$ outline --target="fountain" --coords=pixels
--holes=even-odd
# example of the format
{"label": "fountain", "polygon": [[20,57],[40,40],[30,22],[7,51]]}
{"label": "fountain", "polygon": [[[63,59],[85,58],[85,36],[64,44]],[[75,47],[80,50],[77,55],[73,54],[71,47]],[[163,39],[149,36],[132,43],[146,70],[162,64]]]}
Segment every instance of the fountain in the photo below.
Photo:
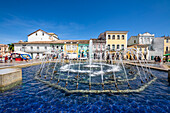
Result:
{"label": "fountain", "polygon": [[[126,49],[114,52],[117,53],[112,57],[110,52],[106,49],[105,50],[108,54],[104,55],[109,57],[108,58],[110,59],[106,59],[112,62],[109,64],[105,62],[102,57],[102,52],[100,52],[99,56],[99,60],[94,62],[93,55],[93,44],[92,40],[90,40],[89,45],[89,60],[86,61],[88,62],[82,62],[81,59],[81,54],[80,56],[77,60],[73,62],[72,58],[68,58],[69,63],[64,61],[66,60],[60,56],[62,56],[60,51],[53,52],[50,56],[51,56],[51,58],[49,57],[44,57],[42,60],[39,71],[35,74],[35,78],[40,81],[48,85],[64,91],[68,93],[124,93],[141,92],[153,82],[157,79],[152,73],[149,67],[147,66],[148,64],[146,60],[139,59],[138,56],[143,54],[139,52],[135,49]],[[137,55],[137,60],[139,63],[138,65],[135,61],[135,66],[130,66],[126,65],[122,58],[129,52],[130,56]],[[54,54],[59,54],[59,58],[53,63],[51,60],[53,55],[56,55]],[[132,56],[133,60],[135,59]],[[48,55],[50,54],[46,54],[46,56]],[[143,64],[140,62],[144,62]]]}

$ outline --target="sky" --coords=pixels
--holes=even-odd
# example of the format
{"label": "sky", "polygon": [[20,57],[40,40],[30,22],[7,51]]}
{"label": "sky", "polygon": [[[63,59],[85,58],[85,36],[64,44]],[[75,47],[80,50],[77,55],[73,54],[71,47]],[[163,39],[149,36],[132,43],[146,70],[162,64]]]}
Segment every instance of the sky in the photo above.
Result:
{"label": "sky", "polygon": [[157,37],[170,35],[170,0],[0,0],[0,44],[6,44],[18,42],[20,40],[27,41],[27,35],[39,29],[41,29],[47,32],[52,32],[58,35],[61,40],[88,40],[91,38],[97,38],[100,33],[110,30],[117,31],[128,31],[128,39],[131,36],[135,36],[141,33],[148,32],[153,34]]}

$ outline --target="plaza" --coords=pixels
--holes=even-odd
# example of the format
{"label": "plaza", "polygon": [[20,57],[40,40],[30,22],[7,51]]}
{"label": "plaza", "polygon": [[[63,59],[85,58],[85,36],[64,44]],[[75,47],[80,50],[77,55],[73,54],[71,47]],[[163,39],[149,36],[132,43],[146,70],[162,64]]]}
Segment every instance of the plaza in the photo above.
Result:
{"label": "plaza", "polygon": [[24,1],[22,0],[6,0],[1,2],[0,7],[0,86],[0,113],[78,113],[134,113],[168,113],[170,108],[170,55],[170,33],[169,29],[170,23],[169,21],[170,1],[166,0],[148,1],[142,1],[134,0],[130,1],[124,0],[119,1],[113,0],[43,0],[39,1],[35,0]]}

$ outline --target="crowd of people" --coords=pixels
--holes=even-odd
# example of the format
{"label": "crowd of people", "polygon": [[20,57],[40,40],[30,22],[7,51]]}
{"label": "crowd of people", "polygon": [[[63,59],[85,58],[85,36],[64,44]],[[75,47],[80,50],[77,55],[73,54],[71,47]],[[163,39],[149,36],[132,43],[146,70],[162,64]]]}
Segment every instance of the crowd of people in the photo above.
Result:
{"label": "crowd of people", "polygon": [[9,59],[11,63],[13,60],[12,56],[11,54],[9,58],[6,54],[5,59],[5,63],[9,62],[8,61]]}
{"label": "crowd of people", "polygon": [[29,60],[29,56],[26,55],[23,60],[23,58],[22,58],[20,54],[19,53],[17,57],[15,57],[11,55],[10,56],[6,55],[4,59],[5,63],[9,63],[8,62],[12,63],[14,59],[15,60],[17,58],[18,58],[22,59],[19,61],[24,61],[28,62]]}
{"label": "crowd of people", "polygon": [[155,56],[154,59],[155,62],[161,62],[161,58],[159,56]]}

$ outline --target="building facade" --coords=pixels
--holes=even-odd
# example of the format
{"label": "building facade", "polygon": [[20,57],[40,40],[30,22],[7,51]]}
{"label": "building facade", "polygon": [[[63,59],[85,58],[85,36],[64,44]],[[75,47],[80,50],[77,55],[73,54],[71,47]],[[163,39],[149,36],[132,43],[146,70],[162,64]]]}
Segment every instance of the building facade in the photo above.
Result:
{"label": "building facade", "polygon": [[87,59],[89,56],[89,41],[87,41],[86,45],[85,43],[83,44],[78,44],[78,58],[82,58]]}
{"label": "building facade", "polygon": [[[135,44],[127,47],[130,49],[130,48],[134,49],[133,48],[137,49],[133,51],[136,51],[136,54],[134,54],[130,55],[129,51],[128,54],[127,53],[126,58],[130,60],[134,60],[135,59],[136,61],[137,57],[139,59],[149,59],[149,46],[145,44]],[[131,53],[133,53],[132,51]],[[141,53],[143,54],[140,54]]]}
{"label": "building facade", "polygon": [[153,40],[154,40],[155,36],[154,34],[151,34],[147,32],[146,32],[142,34],[138,34],[137,36],[131,36],[128,40],[128,46],[136,44],[152,44]]}
{"label": "building facade", "polygon": [[40,29],[28,35],[28,42],[39,41],[54,41],[59,40],[58,35],[57,35],[54,33],[48,33]]}
{"label": "building facade", "polygon": [[64,42],[64,48],[65,52],[64,55],[68,57],[70,59],[78,58],[78,42],[77,41],[73,41],[69,40],[69,41]]}
{"label": "building facade", "polygon": [[170,52],[170,36],[165,36],[161,38],[165,39],[164,40],[164,54],[169,54]]}
{"label": "building facade", "polygon": [[23,42],[21,41],[17,43],[14,43],[14,51],[21,51],[26,52],[30,54],[31,54],[32,58],[35,59],[38,55],[39,57],[40,59],[45,53],[45,52],[53,50],[52,49],[52,48],[51,44],[55,43],[51,41],[43,41],[39,42],[41,41],[29,42]]}
{"label": "building facade", "polygon": [[4,56],[5,54],[9,52],[8,47],[8,45],[2,44],[0,44],[0,56]]}
{"label": "building facade", "polygon": [[[93,58],[96,59],[100,59],[100,57],[102,57],[102,59],[105,59],[106,53],[106,40],[104,39],[100,38],[98,39],[91,39],[93,43],[93,54],[94,52]],[[101,56],[101,55],[102,55],[103,56]]]}
{"label": "building facade", "polygon": [[[106,40],[106,45],[105,43],[106,47],[105,45],[106,50],[105,55],[106,55],[105,59],[107,56],[107,59],[109,54],[109,57],[111,53],[112,58],[116,55],[118,57],[120,56],[115,54],[117,53],[116,52],[118,49],[118,51],[121,50],[125,50],[123,49],[127,48],[127,35],[128,31],[107,31],[103,33],[101,33],[98,38],[98,39],[105,40]],[[126,57],[122,55],[123,56],[122,58]]]}
{"label": "building facade", "polygon": [[156,37],[156,39],[155,37],[152,43],[149,47],[149,58],[147,59],[152,60],[154,60],[155,57],[158,56],[162,59],[164,54],[164,50],[163,52],[164,48],[164,38],[160,37]]}
{"label": "building facade", "polygon": [[148,61],[149,60],[154,60],[155,57],[158,56],[161,58],[163,57],[163,49],[165,49],[164,43],[168,42],[166,41],[168,40],[163,40],[163,38],[159,37],[157,38],[156,39],[154,34],[151,34],[147,32],[143,33],[145,34],[139,34],[136,36],[131,36],[128,41],[128,46],[130,47],[134,45],[143,45],[143,47],[146,47],[142,49],[147,50],[147,52],[143,51],[145,52],[142,52]]}

